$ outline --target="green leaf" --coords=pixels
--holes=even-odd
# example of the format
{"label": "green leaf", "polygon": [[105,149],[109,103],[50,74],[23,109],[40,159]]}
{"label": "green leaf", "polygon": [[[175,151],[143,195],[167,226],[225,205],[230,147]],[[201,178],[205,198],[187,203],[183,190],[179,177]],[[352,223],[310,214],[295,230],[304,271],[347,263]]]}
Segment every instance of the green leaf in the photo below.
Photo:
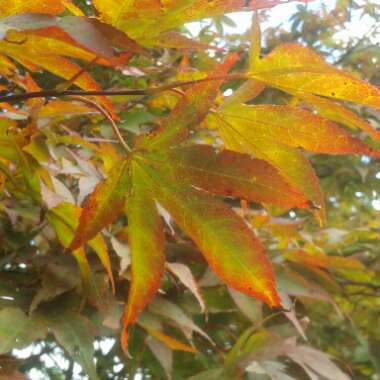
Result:
{"label": "green leaf", "polygon": [[27,316],[21,309],[13,308],[5,308],[0,311],[0,354],[4,354],[9,352],[13,349],[20,349],[34,342],[35,340],[44,338],[47,332],[47,330],[41,318],[37,316]]}
{"label": "green leaf", "polygon": [[90,320],[83,316],[66,307],[60,307],[57,306],[44,311],[43,317],[59,343],[67,351],[74,361],[78,362],[91,380],[99,380],[96,370],[94,359],[94,353],[93,342],[95,335],[95,330],[93,325]]}

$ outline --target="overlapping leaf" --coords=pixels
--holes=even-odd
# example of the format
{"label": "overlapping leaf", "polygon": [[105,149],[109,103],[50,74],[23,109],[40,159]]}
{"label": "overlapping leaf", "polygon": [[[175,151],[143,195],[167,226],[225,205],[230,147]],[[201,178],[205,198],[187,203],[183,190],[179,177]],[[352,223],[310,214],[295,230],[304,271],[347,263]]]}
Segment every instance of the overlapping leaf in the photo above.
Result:
{"label": "overlapping leaf", "polygon": [[[58,239],[65,248],[69,246],[73,238],[75,230],[77,229],[81,212],[80,208],[72,204],[66,203],[61,203],[48,211],[47,217],[57,234]],[[96,253],[107,272],[109,278],[113,289],[115,288],[110,261],[107,248],[101,235],[99,234],[87,242]],[[89,267],[82,247],[78,247],[73,253],[77,261],[81,271],[82,276],[84,276],[85,281],[88,281],[89,273]]]}
{"label": "overlapping leaf", "polygon": [[95,0],[94,4],[99,13],[102,20],[125,32],[131,37],[141,41],[147,40],[150,41],[162,32],[183,25],[184,23],[214,16],[225,13],[244,10],[251,10],[271,7],[285,2],[281,0],[266,0],[254,1],[232,0],[220,0],[212,1],[202,0],[198,1],[176,0],[170,0],[165,2],[154,0],[144,0],[143,2],[135,0],[123,0],[121,3],[116,0]]}
{"label": "overlapping leaf", "polygon": [[[112,55],[112,48],[107,45],[106,40],[91,22],[80,18],[80,22],[63,19],[61,28],[44,26],[51,24],[60,24],[54,16],[42,15],[15,15],[0,23],[1,37],[6,33],[6,39],[0,39],[0,52],[14,59],[31,71],[36,71],[41,68],[67,80],[73,79],[73,83],[84,90],[100,90],[100,86],[86,71],[82,71],[80,66],[67,58],[73,58],[90,62],[100,55],[99,63],[110,66],[116,62]],[[101,103],[112,113],[112,104],[106,97],[100,97]],[[31,27],[31,32],[18,31],[14,29],[26,29]],[[19,24],[18,19],[22,19]],[[75,34],[75,38],[70,37]]]}
{"label": "overlapping leaf", "polygon": [[323,212],[324,202],[317,177],[312,167],[301,151],[265,137],[265,135],[250,133],[250,128],[246,128],[243,133],[239,131],[240,121],[236,119],[226,121],[225,117],[218,117],[216,114],[209,118],[210,125],[216,127],[219,131],[227,148],[235,151],[253,155],[268,162],[279,171],[279,172],[290,185],[301,191],[312,206],[321,209],[320,218],[324,219]]}
{"label": "overlapping leaf", "polygon": [[21,309],[15,308],[3,308],[0,312],[0,353],[3,354],[7,353],[16,348],[20,349],[30,344],[37,339],[44,338],[47,332],[46,327],[41,319],[37,316],[27,316]]}
{"label": "overlapping leaf", "polygon": [[113,168],[106,179],[98,184],[93,192],[89,195],[84,204],[82,212],[79,221],[79,225],[76,231],[74,238],[70,244],[69,249],[74,250],[81,246],[94,237],[99,232],[113,221],[123,210],[125,197],[129,190],[130,182],[129,161],[125,160]]}
{"label": "overlapping leaf", "polygon": [[299,97],[316,108],[319,114],[324,117],[353,129],[360,129],[364,131],[376,141],[380,143],[380,132],[375,129],[366,121],[360,117],[355,113],[347,108],[329,99],[324,98],[316,96],[310,94],[300,93],[295,93],[295,95]]}
{"label": "overlapping leaf", "polygon": [[287,146],[295,148],[300,147],[308,151],[318,153],[343,154],[361,154],[378,156],[378,152],[375,152],[369,147],[359,140],[352,137],[349,133],[327,120],[297,107],[270,105],[257,105],[253,106],[239,105],[233,105],[228,107],[224,107],[220,112],[224,120],[229,124],[233,125],[234,129],[243,136],[250,138],[254,141],[256,136],[278,142]]}
{"label": "overlapping leaf", "polygon": [[33,36],[49,37],[51,39],[66,43],[69,45],[78,47],[98,56],[97,62],[106,65],[115,65],[120,62],[115,56],[112,47],[114,46],[136,53],[143,53],[144,51],[138,44],[121,32],[113,28],[109,25],[101,23],[95,19],[89,19],[84,17],[74,16],[59,17],[50,15],[36,14],[27,14],[18,14],[0,20],[0,37],[10,39],[6,32],[14,30],[25,33],[22,35],[26,38]]}
{"label": "overlapping leaf", "polygon": [[55,309],[50,309],[43,314],[43,317],[57,340],[69,353],[73,357],[78,361],[90,378],[92,380],[98,380],[94,358],[94,351],[93,342],[95,329],[93,323],[87,318],[77,313],[64,305],[64,307],[58,307]]}
{"label": "overlapping leaf", "polygon": [[262,160],[252,158],[247,155],[227,150],[217,151],[210,146],[204,145],[196,145],[180,148],[172,149],[165,154],[150,153],[147,158],[159,163],[173,181],[181,176],[184,182],[188,181],[188,186],[195,186],[215,194],[240,198],[259,203],[269,203],[287,207],[308,207],[307,199],[298,191],[287,183],[274,167]]}
{"label": "overlapping leaf", "polygon": [[[188,89],[183,96],[177,103],[167,118],[163,120],[161,128],[154,134],[150,135],[139,143],[139,147],[153,149],[162,149],[177,144],[186,138],[189,132],[189,127],[196,125],[202,121],[207,114],[214,103],[220,86],[224,79],[219,79],[202,82],[195,85]],[[236,62],[238,55],[232,54],[226,58],[224,62],[218,65],[209,76],[219,77],[227,74],[232,65]]]}

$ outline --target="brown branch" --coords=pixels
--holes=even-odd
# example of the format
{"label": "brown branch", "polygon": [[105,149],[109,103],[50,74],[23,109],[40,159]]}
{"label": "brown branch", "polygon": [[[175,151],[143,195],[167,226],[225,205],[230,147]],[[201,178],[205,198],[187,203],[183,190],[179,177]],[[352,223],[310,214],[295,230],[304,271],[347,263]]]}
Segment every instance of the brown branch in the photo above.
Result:
{"label": "brown branch", "polygon": [[131,149],[125,141],[118,128],[116,124],[109,113],[97,103],[94,101],[89,99],[82,96],[69,96],[69,98],[82,102],[94,108],[100,112],[109,122],[111,126],[116,137],[125,150],[129,153],[131,152]]}
{"label": "brown branch", "polygon": [[208,81],[219,80],[247,79],[250,77],[245,73],[236,73],[222,76],[210,76],[196,80],[186,81],[176,81],[165,85],[143,89],[115,90],[97,90],[93,91],[79,90],[67,90],[63,91],[55,90],[47,90],[0,96],[0,102],[8,102],[24,100],[33,98],[50,97],[77,96],[105,96],[138,95],[153,95],[163,91],[170,90],[176,87],[189,86]]}

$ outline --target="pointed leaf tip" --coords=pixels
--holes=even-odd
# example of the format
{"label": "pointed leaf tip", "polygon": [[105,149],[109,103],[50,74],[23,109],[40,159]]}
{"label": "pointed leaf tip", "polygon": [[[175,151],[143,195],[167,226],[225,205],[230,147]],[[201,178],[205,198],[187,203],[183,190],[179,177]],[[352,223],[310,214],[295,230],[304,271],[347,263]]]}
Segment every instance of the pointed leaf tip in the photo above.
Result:
{"label": "pointed leaf tip", "polygon": [[171,215],[182,229],[189,235],[199,248],[211,268],[227,285],[242,292],[260,299],[272,307],[279,305],[279,298],[277,294],[271,264],[266,255],[264,248],[243,220],[236,215],[224,202],[213,197],[204,192],[189,188],[180,183],[173,184],[164,172],[159,172],[157,167],[144,166],[145,170],[154,190],[158,201]]}
{"label": "pointed leaf tip", "polygon": [[134,161],[131,166],[131,177],[132,183],[130,196],[126,202],[126,209],[128,220],[128,237],[130,249],[131,261],[131,280],[128,298],[128,302],[125,308],[122,319],[122,332],[121,341],[123,350],[127,350],[128,338],[128,328],[135,320],[155,294],[159,288],[164,270],[165,259],[164,250],[164,234],[162,222],[153,197],[153,192],[145,182],[139,166]]}

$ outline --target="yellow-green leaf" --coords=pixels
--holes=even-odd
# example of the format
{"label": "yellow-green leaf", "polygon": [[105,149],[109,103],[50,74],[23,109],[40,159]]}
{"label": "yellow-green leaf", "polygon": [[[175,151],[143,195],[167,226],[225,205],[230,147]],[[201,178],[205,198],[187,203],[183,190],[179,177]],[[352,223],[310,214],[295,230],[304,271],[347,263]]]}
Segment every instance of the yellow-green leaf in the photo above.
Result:
{"label": "yellow-green leaf", "polygon": [[132,182],[130,195],[126,202],[126,209],[128,220],[128,236],[131,258],[131,281],[127,303],[122,320],[122,335],[121,340],[123,349],[126,350],[128,342],[128,326],[134,322],[139,314],[144,308],[158,290],[164,270],[165,257],[164,252],[164,235],[162,222],[154,200],[154,193],[145,182],[138,164],[133,163],[131,169],[131,178]]}
{"label": "yellow-green leaf", "polygon": [[316,53],[310,49],[297,44],[287,43],[276,48],[256,65],[256,70],[251,73],[252,77],[285,90],[294,90],[348,101],[376,108],[380,108],[380,89],[367,82],[339,70],[328,64]]}
{"label": "yellow-green leaf", "polygon": [[[186,91],[169,115],[162,121],[162,127],[158,130],[156,134],[151,134],[140,142],[139,146],[143,148],[155,149],[162,148],[166,148],[173,144],[177,144],[188,136],[188,127],[199,124],[207,114],[214,103],[216,97],[220,86],[224,79],[219,80],[212,80],[199,83],[196,84]],[[215,76],[219,77],[225,75],[238,58],[238,54],[232,54],[227,57],[223,63],[217,66],[209,76]]]}
{"label": "yellow-green leaf", "polygon": [[220,14],[245,10],[251,10],[271,7],[284,1],[280,0],[263,0],[259,1],[231,0],[212,0],[214,1],[202,0],[193,1],[185,0],[168,0],[164,1],[154,0],[92,0],[100,15],[101,19],[105,22],[125,32],[131,37],[143,41],[159,34],[164,31],[175,28],[188,22],[210,17],[216,16]]}
{"label": "yellow-green leaf", "polygon": [[354,138],[346,131],[328,120],[303,109],[297,107],[273,105],[258,105],[250,106],[242,105],[234,105],[223,108],[220,113],[225,121],[232,125],[240,134],[253,140],[258,136],[281,143],[294,148],[300,147],[308,151],[319,153],[344,154],[362,154],[378,156],[378,152],[374,152],[371,148],[359,140]]}

